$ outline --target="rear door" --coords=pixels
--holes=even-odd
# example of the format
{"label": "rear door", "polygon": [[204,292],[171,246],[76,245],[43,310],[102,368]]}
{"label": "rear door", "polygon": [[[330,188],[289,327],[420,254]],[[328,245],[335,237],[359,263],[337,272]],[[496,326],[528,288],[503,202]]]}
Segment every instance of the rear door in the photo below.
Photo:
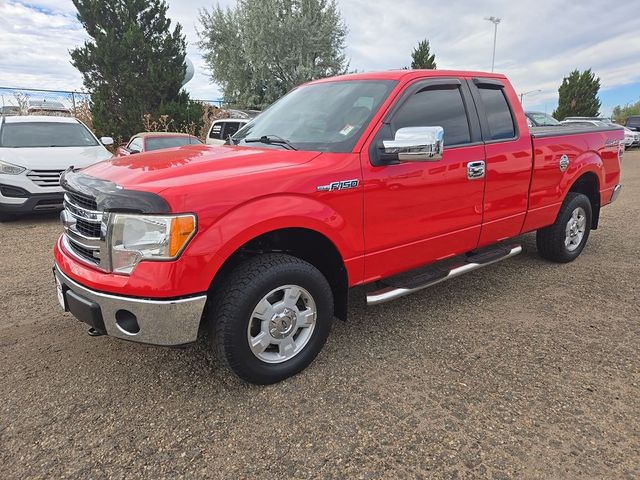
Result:
{"label": "rear door", "polygon": [[[481,226],[484,177],[469,178],[469,164],[481,164],[484,160],[484,146],[481,141],[479,122],[468,85],[455,78],[449,79],[421,79],[408,86],[399,99],[386,115],[376,134],[362,156],[364,188],[365,276],[370,281],[474,249],[478,242]],[[444,151],[442,159],[435,161],[385,163],[380,160],[379,152],[383,141],[394,139],[397,129],[405,127],[426,127],[439,126],[444,128]]]}
{"label": "rear door", "polygon": [[486,167],[486,184],[483,209],[484,216],[479,246],[489,245],[498,241],[516,236],[521,232],[528,207],[529,193],[532,172],[533,160],[531,139],[524,115],[517,117],[512,107],[518,100],[512,88],[507,88],[506,80],[491,78],[474,78],[468,82],[477,108],[485,147]]}

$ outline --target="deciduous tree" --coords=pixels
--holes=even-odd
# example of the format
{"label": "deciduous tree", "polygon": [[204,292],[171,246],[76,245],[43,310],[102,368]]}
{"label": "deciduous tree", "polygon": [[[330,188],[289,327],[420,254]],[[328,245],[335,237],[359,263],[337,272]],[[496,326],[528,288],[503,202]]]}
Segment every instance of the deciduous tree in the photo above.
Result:
{"label": "deciduous tree", "polygon": [[209,68],[212,81],[221,86],[225,101],[242,108],[264,108],[301,83],[346,72],[348,63],[344,54],[346,30],[335,0],[239,0],[235,8],[222,9],[219,4],[209,11],[205,9],[200,12],[200,46],[203,50],[205,62]]}

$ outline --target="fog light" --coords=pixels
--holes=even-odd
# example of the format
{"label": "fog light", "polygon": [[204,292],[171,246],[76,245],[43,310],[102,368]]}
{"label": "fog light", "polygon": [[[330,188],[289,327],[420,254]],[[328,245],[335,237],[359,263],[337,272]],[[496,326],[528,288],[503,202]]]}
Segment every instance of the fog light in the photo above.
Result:
{"label": "fog light", "polygon": [[115,314],[116,324],[121,331],[126,334],[131,335],[135,335],[139,333],[140,329],[139,325],[137,321],[137,317],[130,311],[120,309]]}

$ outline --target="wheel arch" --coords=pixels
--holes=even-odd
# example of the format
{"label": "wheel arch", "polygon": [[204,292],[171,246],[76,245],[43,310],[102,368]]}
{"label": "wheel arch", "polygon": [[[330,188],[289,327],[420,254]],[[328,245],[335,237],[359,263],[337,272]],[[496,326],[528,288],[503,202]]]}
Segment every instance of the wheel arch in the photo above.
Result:
{"label": "wheel arch", "polygon": [[572,183],[567,192],[572,192],[581,193],[588,197],[591,204],[592,212],[591,229],[597,229],[599,220],[601,206],[600,189],[600,180],[597,173],[591,170],[587,170],[582,172]]}
{"label": "wheel arch", "polygon": [[334,242],[326,235],[313,228],[303,227],[286,227],[269,230],[252,236],[226,255],[211,282],[208,292],[211,299],[219,284],[220,286],[228,275],[242,262],[250,257],[266,253],[286,253],[306,261],[317,268],[327,279],[331,287],[334,299],[334,315],[343,320],[347,319],[348,301],[349,275],[340,251]]}

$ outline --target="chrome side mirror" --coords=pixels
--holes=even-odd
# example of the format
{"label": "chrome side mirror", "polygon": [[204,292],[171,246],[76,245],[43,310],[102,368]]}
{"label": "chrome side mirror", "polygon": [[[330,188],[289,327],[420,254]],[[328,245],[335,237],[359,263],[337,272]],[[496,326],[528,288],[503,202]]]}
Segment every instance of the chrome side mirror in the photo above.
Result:
{"label": "chrome side mirror", "polygon": [[432,127],[407,127],[398,129],[393,140],[387,140],[383,141],[383,150],[386,157],[392,156],[397,157],[398,161],[412,162],[435,161],[442,159],[443,154],[444,136],[444,128],[437,126]]}
{"label": "chrome side mirror", "polygon": [[113,145],[114,141],[112,137],[106,137],[106,136],[100,138],[101,143],[106,146]]}

